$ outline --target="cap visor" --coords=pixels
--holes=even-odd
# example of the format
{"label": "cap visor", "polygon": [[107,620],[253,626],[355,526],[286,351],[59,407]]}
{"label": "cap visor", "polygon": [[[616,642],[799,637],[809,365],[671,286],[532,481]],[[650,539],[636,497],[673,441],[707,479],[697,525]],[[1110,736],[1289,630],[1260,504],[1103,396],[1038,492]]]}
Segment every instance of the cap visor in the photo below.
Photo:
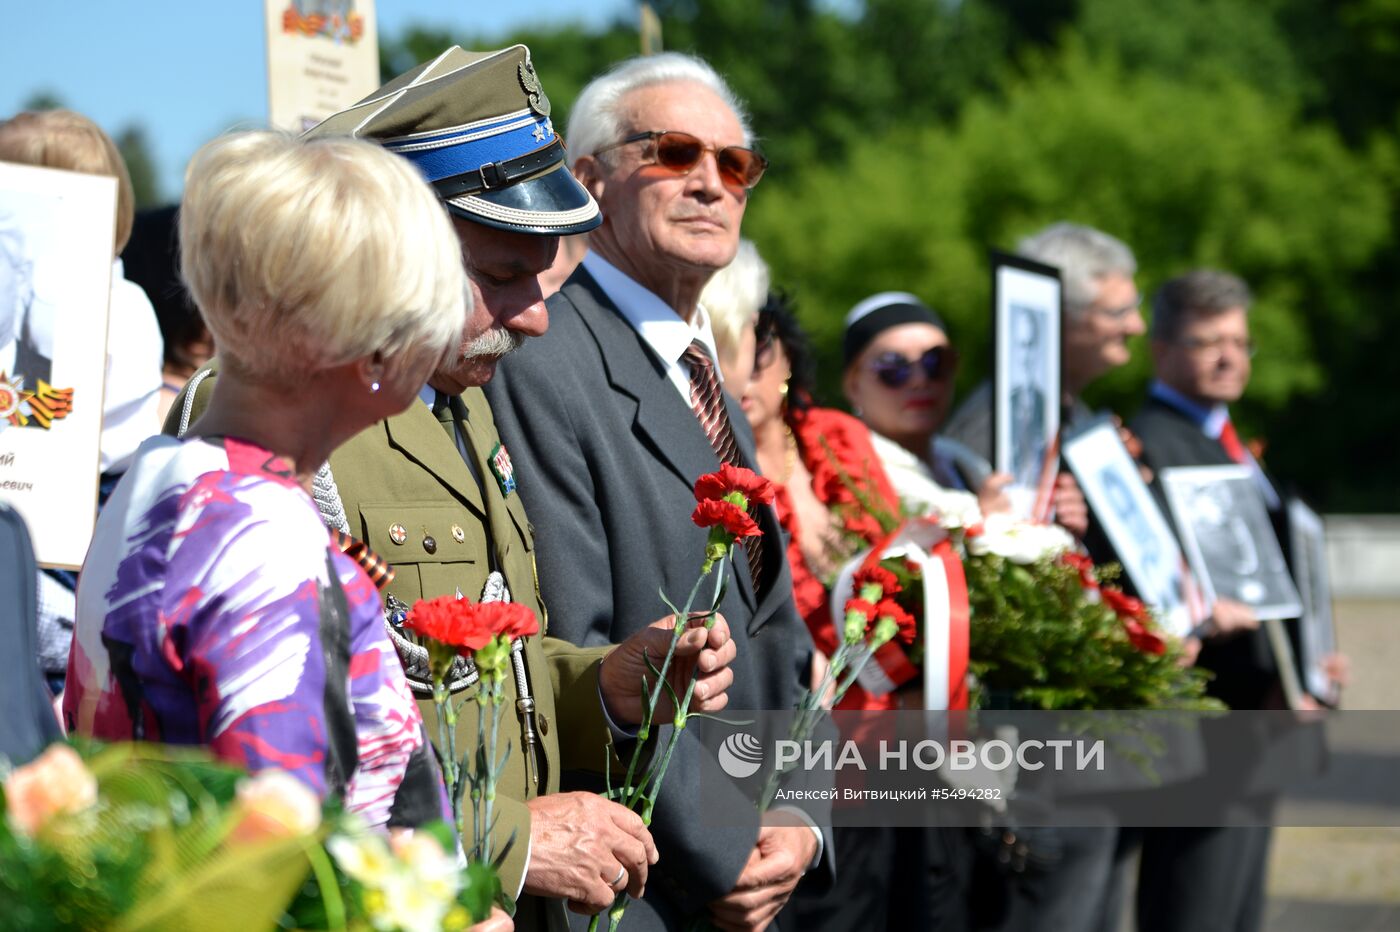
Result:
{"label": "cap visor", "polygon": [[531,179],[502,188],[450,199],[445,202],[454,215],[501,230],[548,235],[569,235],[590,231],[601,224],[602,216],[597,204],[561,161],[558,166]]}

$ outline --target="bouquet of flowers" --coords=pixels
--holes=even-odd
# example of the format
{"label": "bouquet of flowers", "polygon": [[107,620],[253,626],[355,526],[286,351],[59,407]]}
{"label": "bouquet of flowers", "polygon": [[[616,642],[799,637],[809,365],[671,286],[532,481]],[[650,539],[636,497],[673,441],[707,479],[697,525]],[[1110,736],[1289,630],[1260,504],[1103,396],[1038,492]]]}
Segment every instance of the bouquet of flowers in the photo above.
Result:
{"label": "bouquet of flowers", "polygon": [[[965,588],[953,586],[949,598],[967,598],[967,669],[971,707],[1008,706],[1053,710],[1216,709],[1219,704],[1205,696],[1206,673],[1184,665],[1180,642],[1162,636],[1149,608],[1110,584],[1119,571],[1115,566],[1095,567],[1087,557],[1074,553],[1072,536],[1055,525],[1032,523],[1003,514],[983,515],[973,494],[944,489],[938,497],[922,503],[926,517],[947,532],[949,544],[961,561]],[[895,644],[885,648],[882,661],[871,669],[883,675],[886,691],[913,677],[916,666],[926,663],[928,645],[916,640],[909,651],[894,656]],[[928,599],[923,594],[906,602],[921,632],[925,628]],[[881,564],[897,574],[900,559],[884,558]],[[905,576],[900,583],[907,592],[921,584]],[[880,515],[881,527],[892,527],[899,519]],[[868,674],[865,686],[879,689],[879,684]]]}
{"label": "bouquet of flowers", "polygon": [[321,801],[299,779],[272,769],[251,777],[199,750],[129,743],[73,745],[57,742],[33,762],[5,773],[0,801],[0,900],[5,903],[4,926],[16,930],[87,929],[145,930],[263,928],[417,930],[462,929],[488,914],[493,900],[479,876],[458,870],[450,828],[443,824],[388,838],[370,831],[359,818]]}
{"label": "bouquet of flowers", "polygon": [[1180,642],[1161,636],[1148,606],[1101,582],[1117,576],[1116,566],[1097,567],[1086,557],[1072,551],[1073,539],[1057,526],[1027,523],[1002,514],[980,518],[963,501],[953,533],[961,548],[969,598],[970,630],[969,669],[974,681],[973,707],[1008,706],[1050,710],[1214,709],[1219,705],[1204,694],[1207,673],[1184,665]]}

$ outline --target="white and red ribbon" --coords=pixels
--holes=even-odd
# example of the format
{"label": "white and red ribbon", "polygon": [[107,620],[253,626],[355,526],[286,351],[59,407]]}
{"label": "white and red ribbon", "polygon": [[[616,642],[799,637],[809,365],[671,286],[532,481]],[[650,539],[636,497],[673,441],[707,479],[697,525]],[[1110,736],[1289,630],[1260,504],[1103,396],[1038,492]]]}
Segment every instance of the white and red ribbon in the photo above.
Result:
{"label": "white and red ribbon", "polygon": [[[853,597],[852,587],[855,574],[862,568],[890,558],[902,559],[917,567],[923,583],[923,625],[924,661],[922,670],[926,710],[966,710],[968,702],[967,676],[969,641],[969,610],[967,586],[962,564],[945,530],[932,519],[915,519],[903,524],[879,543],[842,566],[831,592],[831,614],[840,634],[840,621],[845,615],[845,602]],[[862,671],[858,683],[872,694],[887,694],[918,677],[920,670],[910,662],[903,647],[893,642],[882,646]]]}

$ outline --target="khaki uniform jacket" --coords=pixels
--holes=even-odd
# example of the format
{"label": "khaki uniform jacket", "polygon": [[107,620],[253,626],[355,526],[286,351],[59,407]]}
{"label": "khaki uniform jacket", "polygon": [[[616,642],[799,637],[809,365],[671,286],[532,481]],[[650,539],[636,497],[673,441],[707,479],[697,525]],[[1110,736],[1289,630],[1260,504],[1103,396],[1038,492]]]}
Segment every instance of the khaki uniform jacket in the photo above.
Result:
{"label": "khaki uniform jacket", "polygon": [[[463,393],[460,426],[481,482],[477,482],[444,423],[427,406],[415,400],[407,411],[366,429],[332,454],[330,464],[352,533],[393,566],[396,576],[386,591],[410,607],[416,600],[461,592],[466,598],[479,599],[493,563],[502,571],[513,600],[531,607],[541,620],[541,633],[528,640],[524,655],[536,712],[535,744],[538,773],[529,765],[523,717],[517,713],[515,677],[507,675],[502,731],[512,745],[498,789],[496,851],[515,838],[499,874],[508,895],[521,888],[530,836],[529,799],[558,790],[561,769],[603,772],[609,734],[599,694],[598,668],[607,648],[580,648],[547,635],[548,616],[540,599],[531,526],[517,493],[504,494],[489,463],[500,442],[489,405],[479,388]],[[184,391],[172,407],[164,432],[179,434],[181,421],[192,424],[209,404],[217,368],[206,377],[196,376],[193,404],[187,405]],[[468,706],[458,720],[457,751],[476,747],[476,715]],[[431,735],[436,733],[435,709],[425,697],[418,705]],[[523,902],[516,922],[527,928],[542,912]],[[474,685],[455,697],[472,694]]]}

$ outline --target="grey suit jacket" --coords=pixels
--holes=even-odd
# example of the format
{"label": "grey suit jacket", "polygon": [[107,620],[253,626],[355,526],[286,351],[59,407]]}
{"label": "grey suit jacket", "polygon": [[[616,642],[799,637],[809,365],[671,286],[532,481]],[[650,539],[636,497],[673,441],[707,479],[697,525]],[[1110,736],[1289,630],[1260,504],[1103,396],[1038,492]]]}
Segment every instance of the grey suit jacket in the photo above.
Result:
{"label": "grey suit jacket", "polygon": [[[520,494],[535,527],[540,584],[550,611],[551,634],[584,646],[618,642],[667,613],[657,591],[661,588],[679,605],[699,574],[707,533],[692,523],[694,481],[720,464],[696,418],[668,378],[663,365],[582,268],[549,300],[550,330],[504,360],[487,389],[499,431],[513,459]],[[735,794],[723,825],[700,811],[697,788],[714,759],[687,734],[677,749],[651,825],[661,856],[644,901],[628,908],[628,928],[675,928],[733,886],[756,839],[758,822],[751,803]],[[755,594],[741,556],[721,608],[738,646],[729,710],[790,710],[806,682],[813,642],[794,605],[782,534],[771,508],[758,515],[765,535],[765,590]],[[726,399],[744,459],[754,462],[752,437],[740,408]],[[595,776],[564,773],[564,788],[599,788]],[[748,809],[743,828],[732,819]]]}

